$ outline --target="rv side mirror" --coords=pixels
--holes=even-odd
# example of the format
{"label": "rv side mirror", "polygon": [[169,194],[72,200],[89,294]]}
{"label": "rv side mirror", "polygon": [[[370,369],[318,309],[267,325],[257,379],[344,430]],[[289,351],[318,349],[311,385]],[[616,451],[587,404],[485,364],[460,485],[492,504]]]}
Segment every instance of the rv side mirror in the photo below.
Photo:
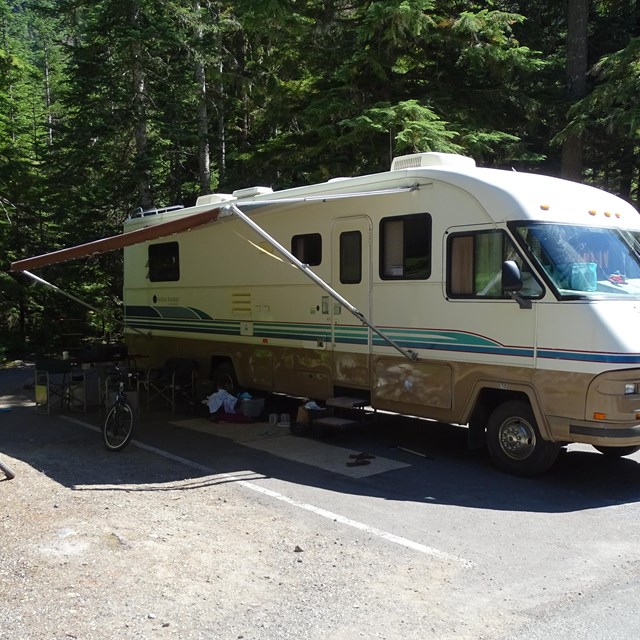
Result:
{"label": "rv side mirror", "polygon": [[512,299],[518,303],[521,309],[532,309],[532,300],[521,297],[518,292],[523,288],[523,282],[521,273],[519,268],[515,261],[507,260],[502,265],[502,290],[509,295]]}
{"label": "rv side mirror", "polygon": [[502,288],[504,292],[513,293],[520,291],[522,289],[523,283],[520,270],[515,261],[511,260],[508,260],[502,263]]}

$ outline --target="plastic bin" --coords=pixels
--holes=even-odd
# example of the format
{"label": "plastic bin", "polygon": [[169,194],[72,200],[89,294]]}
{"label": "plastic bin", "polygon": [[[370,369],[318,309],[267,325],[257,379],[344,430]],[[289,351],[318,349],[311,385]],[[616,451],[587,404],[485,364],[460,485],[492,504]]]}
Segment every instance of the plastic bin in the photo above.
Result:
{"label": "plastic bin", "polygon": [[263,398],[243,398],[238,401],[237,406],[238,412],[250,418],[256,418],[264,411],[265,399]]}

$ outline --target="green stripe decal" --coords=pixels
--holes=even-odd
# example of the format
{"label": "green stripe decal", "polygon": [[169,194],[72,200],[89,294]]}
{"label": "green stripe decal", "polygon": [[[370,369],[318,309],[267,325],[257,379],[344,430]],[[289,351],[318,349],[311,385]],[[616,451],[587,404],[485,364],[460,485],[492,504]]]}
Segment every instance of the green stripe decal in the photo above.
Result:
{"label": "green stripe decal", "polygon": [[[472,333],[458,331],[389,327],[380,327],[381,331],[401,347],[443,352],[456,352],[470,354],[532,358],[536,355],[539,360],[556,360],[640,365],[640,353],[612,353],[539,348],[537,354],[532,347],[509,347],[489,338]],[[241,320],[216,320],[202,310],[190,307],[161,307],[128,305],[125,309],[125,318],[127,326],[145,330],[153,330],[180,333],[193,333],[233,337],[241,335]],[[248,321],[253,325],[253,337],[300,341],[331,341],[331,325],[325,324]],[[367,326],[351,325],[335,325],[333,337],[336,343],[364,345],[368,344],[370,330]],[[372,341],[374,346],[387,346],[387,342],[373,332]]]}

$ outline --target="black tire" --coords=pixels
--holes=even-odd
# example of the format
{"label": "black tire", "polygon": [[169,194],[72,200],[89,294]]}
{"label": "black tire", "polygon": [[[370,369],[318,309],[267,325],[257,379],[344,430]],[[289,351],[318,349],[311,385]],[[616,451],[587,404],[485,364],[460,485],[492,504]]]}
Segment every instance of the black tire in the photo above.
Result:
{"label": "black tire", "polygon": [[5,475],[6,479],[11,479],[15,478],[15,474],[11,468],[1,461],[0,462],[0,471]]}
{"label": "black tire", "polygon": [[106,448],[112,451],[119,451],[125,448],[131,440],[133,433],[133,411],[128,403],[114,405],[107,416],[103,426],[103,438]]}
{"label": "black tire", "polygon": [[610,446],[599,446],[593,445],[595,449],[604,455],[610,458],[614,458],[625,457],[633,454],[640,451],[640,446],[624,446],[620,447]]}
{"label": "black tire", "polygon": [[518,400],[511,400],[500,405],[491,413],[487,426],[487,446],[491,457],[495,465],[503,470],[515,475],[529,477],[541,474],[548,470],[555,462],[559,454],[561,447],[560,443],[550,442],[542,439],[533,412],[529,403]]}

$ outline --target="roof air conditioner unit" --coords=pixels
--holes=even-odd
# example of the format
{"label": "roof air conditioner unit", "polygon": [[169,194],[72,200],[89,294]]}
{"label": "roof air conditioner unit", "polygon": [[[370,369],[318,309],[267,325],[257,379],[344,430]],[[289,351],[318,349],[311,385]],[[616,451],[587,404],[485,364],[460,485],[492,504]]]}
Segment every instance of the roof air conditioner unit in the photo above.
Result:
{"label": "roof air conditioner unit", "polygon": [[469,168],[477,166],[475,162],[472,158],[456,154],[435,152],[420,153],[402,156],[394,158],[391,167],[391,171],[402,170],[413,168],[435,167],[442,166],[453,166]]}

